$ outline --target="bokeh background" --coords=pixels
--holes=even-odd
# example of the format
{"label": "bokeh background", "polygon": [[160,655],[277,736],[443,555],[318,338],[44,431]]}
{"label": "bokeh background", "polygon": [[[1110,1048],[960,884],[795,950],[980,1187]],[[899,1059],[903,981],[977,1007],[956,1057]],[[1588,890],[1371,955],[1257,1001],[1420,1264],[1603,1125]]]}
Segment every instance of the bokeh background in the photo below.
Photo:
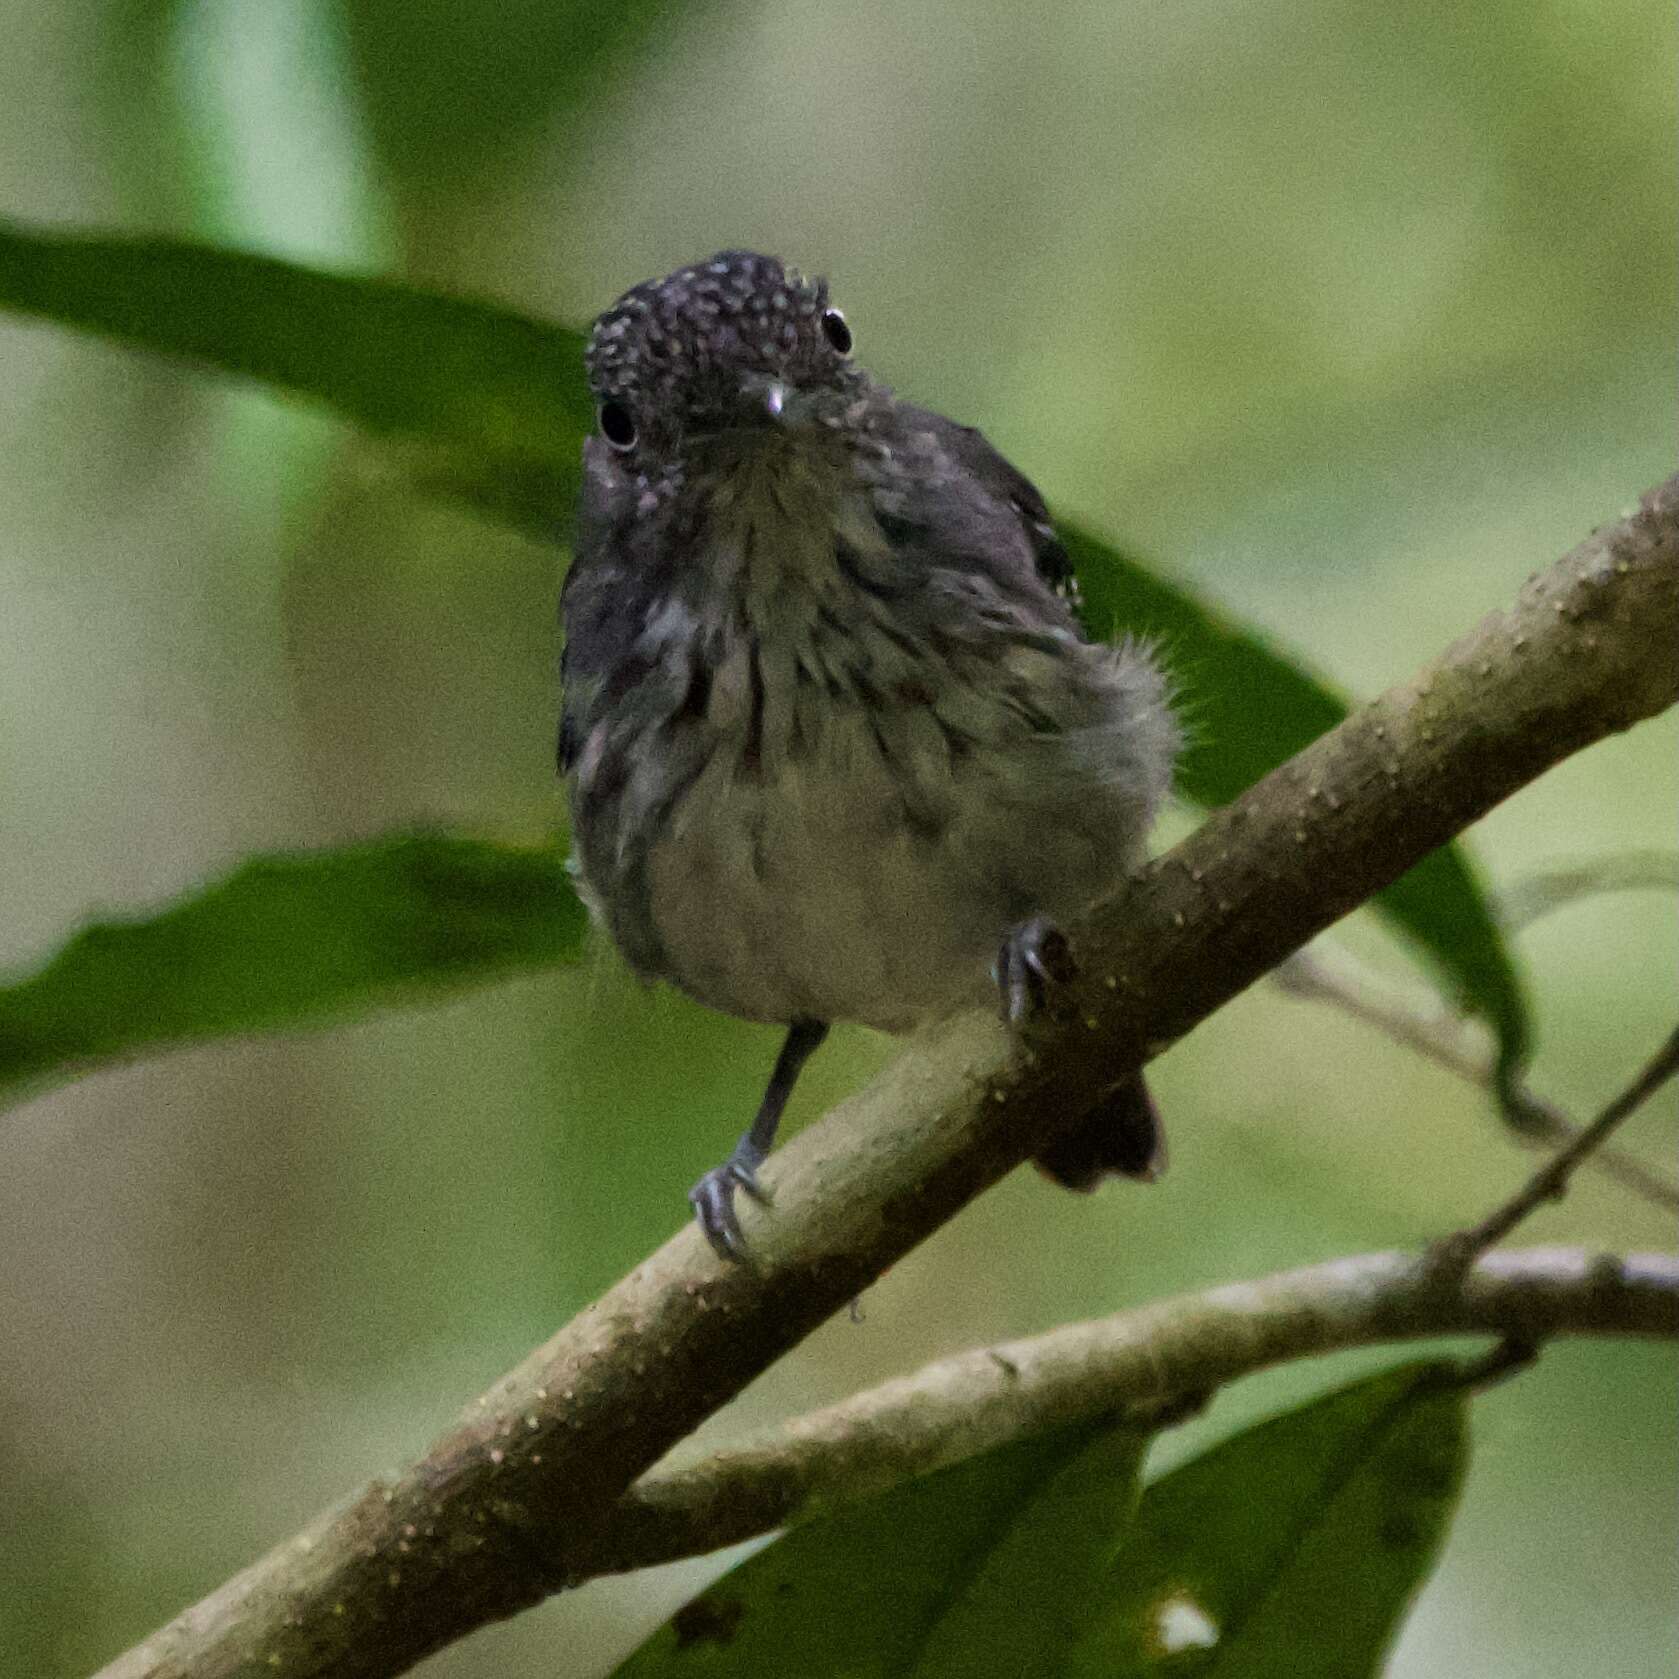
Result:
{"label": "bokeh background", "polygon": [[[727,244],[756,244],[832,276],[867,363],[899,389],[985,428],[1064,507],[1265,627],[1357,696],[1397,680],[1674,462],[1674,17],[1667,0],[1223,0],[880,4],[530,0],[0,0],[0,211],[46,220],[187,233],[465,288],[581,323],[626,285]],[[87,1080],[0,1118],[0,1673],[51,1677],[88,1671],[373,1473],[399,1465],[502,1369],[676,1226],[686,1185],[728,1145],[758,1092],[776,1037],[634,987],[603,952],[580,969],[315,1034],[211,1047]],[[525,837],[559,824],[551,761],[558,553],[418,499],[358,440],[322,418],[134,354],[0,319],[0,961],[27,967],[92,910],[154,903],[255,849],[328,843],[426,819]],[[1529,1168],[1475,1093],[1347,1022],[1259,987],[1170,1053],[1154,1076],[1175,1140],[1168,1179],[1079,1202],[1022,1173],[973,1208],[717,1420],[724,1436],[972,1343],[1291,1263],[1425,1239],[1481,1211]],[[1665,1676],[1678,1626],[1675,1362],[1669,1349],[1571,1344],[1477,1405],[1477,1452],[1460,1521],[1392,1662],[1402,1676]],[[1647,1055],[1671,1018],[1676,948],[1670,901],[1613,895],[1560,911],[1521,939],[1542,1023],[1537,1085],[1583,1114]],[[1494,814],[1473,842],[1498,883],[1550,861],[1674,843],[1675,731],[1670,718],[1588,752]],[[433,1659],[430,1679],[600,1674],[718,1565],[710,1561],[595,1585]],[[1533,1239],[1670,1245],[1670,1220],[1595,1174],[1528,1228]],[[1229,1392],[1158,1463],[1348,1373],[1347,1363],[1300,1366]],[[893,1046],[852,1030],[815,1063],[794,1119],[855,1087]],[[1677,1129],[1671,1094],[1631,1127],[1631,1146],[1665,1164]],[[1402,975],[1379,932],[1343,933]]]}

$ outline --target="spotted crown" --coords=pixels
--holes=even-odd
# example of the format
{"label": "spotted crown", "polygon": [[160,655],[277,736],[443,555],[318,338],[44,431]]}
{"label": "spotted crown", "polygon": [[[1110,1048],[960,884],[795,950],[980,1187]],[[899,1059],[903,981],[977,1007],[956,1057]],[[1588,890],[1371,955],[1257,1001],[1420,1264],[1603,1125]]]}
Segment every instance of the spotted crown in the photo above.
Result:
{"label": "spotted crown", "polygon": [[587,375],[598,398],[622,401],[643,412],[678,412],[694,417],[725,405],[738,390],[741,376],[756,373],[798,381],[832,376],[836,357],[822,334],[821,319],[829,304],[825,279],[808,280],[773,257],[735,249],[630,289],[595,321],[586,356]]}

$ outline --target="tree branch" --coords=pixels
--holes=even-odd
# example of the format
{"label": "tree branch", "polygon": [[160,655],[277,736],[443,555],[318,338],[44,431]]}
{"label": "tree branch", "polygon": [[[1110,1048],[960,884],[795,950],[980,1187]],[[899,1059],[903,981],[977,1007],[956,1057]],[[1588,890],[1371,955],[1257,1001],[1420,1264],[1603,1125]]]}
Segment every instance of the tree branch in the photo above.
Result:
{"label": "tree branch", "polygon": [[627,1492],[588,1566],[590,1573],[621,1572],[711,1551],[857,1502],[918,1476],[1039,1431],[1134,1407],[1147,1418],[1183,1396],[1201,1394],[1273,1365],[1337,1350],[1425,1337],[1479,1333],[1530,1342],[1561,1335],[1679,1337],[1679,1257],[1645,1253],[1616,1258],[1563,1247],[1487,1255],[1442,1286],[1418,1255],[1394,1252],[1349,1258],[1167,1300],[1028,1339],[964,1352],[683,1466],[653,1470]]}
{"label": "tree branch", "polygon": [[1554,865],[1534,871],[1498,893],[1496,908],[1497,918],[1507,931],[1521,931],[1545,916],[1588,897],[1616,893],[1646,891],[1679,892],[1679,853],[1643,848]]}
{"label": "tree branch", "polygon": [[764,1173],[776,1207],[748,1224],[755,1264],[724,1268],[687,1227],[499,1383],[414,1466],[325,1516],[105,1671],[108,1679],[388,1677],[488,1620],[516,1612],[576,1578],[602,1543],[622,1494],[674,1444],[979,1193],[1078,1121],[1090,1102],[1260,977],[1288,954],[1549,767],[1586,745],[1666,708],[1679,694],[1679,478],[1525,586],[1512,609],[1491,615],[1416,678],[1389,691],[1221,811],[1073,934],[1084,963],[1067,1011],[1012,1060],[998,1026],[977,1016],[949,1024],[780,1152]]}

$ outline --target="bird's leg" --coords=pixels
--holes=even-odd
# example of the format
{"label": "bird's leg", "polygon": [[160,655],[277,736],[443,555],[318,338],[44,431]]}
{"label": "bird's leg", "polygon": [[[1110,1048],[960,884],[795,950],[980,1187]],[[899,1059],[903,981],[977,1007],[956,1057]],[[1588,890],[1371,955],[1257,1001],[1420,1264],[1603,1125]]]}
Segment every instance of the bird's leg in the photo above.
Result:
{"label": "bird's leg", "polygon": [[798,1020],[789,1027],[752,1125],[740,1138],[725,1163],[703,1174],[688,1193],[698,1224],[715,1251],[725,1260],[742,1261],[747,1250],[733,1202],[738,1188],[764,1204],[770,1199],[759,1183],[757,1173],[772,1146],[781,1117],[804,1064],[824,1040],[830,1027],[826,1021]]}
{"label": "bird's leg", "polygon": [[1018,1028],[1042,1010],[1051,986],[1070,981],[1077,972],[1067,937],[1046,917],[1033,917],[1013,929],[1001,944],[994,971],[999,993],[999,1004],[1004,1024]]}

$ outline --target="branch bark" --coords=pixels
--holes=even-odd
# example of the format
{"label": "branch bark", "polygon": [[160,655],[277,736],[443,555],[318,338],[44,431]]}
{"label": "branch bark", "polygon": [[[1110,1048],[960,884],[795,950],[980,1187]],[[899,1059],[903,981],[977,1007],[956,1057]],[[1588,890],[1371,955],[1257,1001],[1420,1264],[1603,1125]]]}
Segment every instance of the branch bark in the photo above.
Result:
{"label": "branch bark", "polygon": [[105,1679],[368,1678],[398,1674],[430,1651],[578,1579],[602,1546],[623,1495],[667,1450],[967,1202],[1077,1121],[1094,1094],[1117,1083],[1322,930],[1553,764],[1679,699],[1679,477],[1526,585],[1512,609],[1491,615],[1420,674],[1366,707],[1219,813],[1073,934],[1084,965],[1065,1012],[1013,1058],[996,1024],[975,1017],[951,1023],[775,1156],[765,1174],[776,1206],[747,1227],[756,1263],[722,1268],[692,1228],[681,1232],[494,1387],[417,1464],[327,1515],[105,1670]]}
{"label": "branch bark", "polygon": [[1280,1363],[1348,1348],[1435,1336],[1483,1333],[1530,1343],[1560,1335],[1679,1337],[1679,1257],[1659,1254],[1593,1255],[1577,1249],[1537,1249],[1485,1255],[1469,1270],[1443,1280],[1417,1255],[1394,1252],[1349,1258],[1176,1298],[1011,1343],[967,1351],[686,1465],[652,1471],[627,1492],[589,1565],[591,1573],[621,1572],[711,1551],[853,1504],[912,1478],[1033,1433],[1124,1409],[1149,1413]]}

